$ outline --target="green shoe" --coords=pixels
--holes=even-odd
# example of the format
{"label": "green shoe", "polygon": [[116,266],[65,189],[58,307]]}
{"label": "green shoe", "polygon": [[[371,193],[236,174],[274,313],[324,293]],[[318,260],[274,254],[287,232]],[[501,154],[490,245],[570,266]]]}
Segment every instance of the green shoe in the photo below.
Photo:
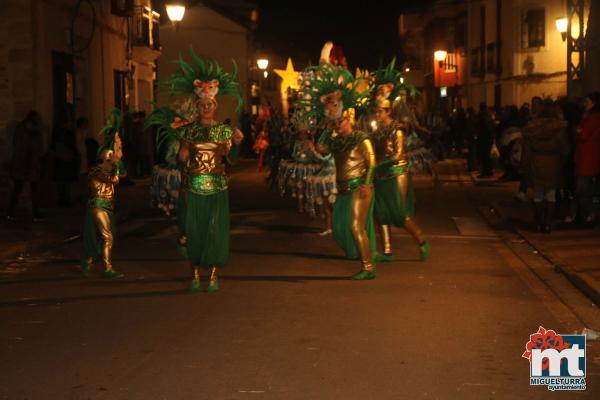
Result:
{"label": "green shoe", "polygon": [[198,292],[200,289],[200,280],[198,279],[193,279],[190,284],[188,290],[192,293]]}
{"label": "green shoe", "polygon": [[217,292],[220,289],[218,280],[211,280],[209,283],[208,287],[206,288],[206,292],[211,293]]}
{"label": "green shoe", "polygon": [[424,241],[421,245],[420,243],[420,258],[422,261],[426,261],[429,257],[430,253],[430,245],[428,241]]}
{"label": "green shoe", "polygon": [[354,280],[370,280],[375,279],[375,272],[373,271],[361,270],[361,271],[355,274],[350,277]]}
{"label": "green shoe", "polygon": [[111,279],[121,278],[125,276],[124,275],[114,270],[105,270],[102,275],[104,278]]}
{"label": "green shoe", "polygon": [[83,259],[80,264],[80,267],[84,276],[86,278],[90,276],[90,273],[91,269],[90,264],[87,259]]}
{"label": "green shoe", "polygon": [[395,257],[391,254],[387,254],[375,253],[373,257],[373,261],[374,263],[387,262],[391,262],[395,260]]}

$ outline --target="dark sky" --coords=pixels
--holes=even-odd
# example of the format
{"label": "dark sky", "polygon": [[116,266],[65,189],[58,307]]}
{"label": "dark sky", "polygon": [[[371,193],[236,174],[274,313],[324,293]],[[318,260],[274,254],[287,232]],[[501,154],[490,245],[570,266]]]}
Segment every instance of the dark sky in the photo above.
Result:
{"label": "dark sky", "polygon": [[260,16],[257,32],[257,42],[264,47],[273,49],[282,55],[288,55],[298,60],[298,68],[304,67],[305,57],[309,57],[313,63],[317,63],[322,45],[329,39],[342,47],[351,70],[357,67],[372,69],[377,66],[381,57],[386,63],[394,56],[401,57],[398,36],[398,16],[406,9],[425,6],[432,2],[427,0],[417,1],[396,1],[394,5],[383,1],[371,0],[361,6],[345,1],[310,0],[300,1],[283,1],[257,0]]}

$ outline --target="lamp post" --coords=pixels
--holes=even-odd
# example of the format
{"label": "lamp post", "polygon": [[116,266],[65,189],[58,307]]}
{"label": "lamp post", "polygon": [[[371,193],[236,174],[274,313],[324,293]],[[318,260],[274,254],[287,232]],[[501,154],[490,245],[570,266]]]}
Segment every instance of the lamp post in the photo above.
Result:
{"label": "lamp post", "polygon": [[176,1],[174,2],[170,2],[166,4],[166,11],[168,16],[170,20],[173,24],[177,31],[179,24],[183,19],[186,9],[185,5],[181,2]]}
{"label": "lamp post", "polygon": [[562,40],[567,42],[567,58],[566,62],[567,78],[567,96],[571,98],[583,95],[583,78],[586,67],[585,63],[586,59],[584,28],[585,25],[584,0],[567,0],[567,15],[556,19],[555,24],[556,28],[561,34]]}

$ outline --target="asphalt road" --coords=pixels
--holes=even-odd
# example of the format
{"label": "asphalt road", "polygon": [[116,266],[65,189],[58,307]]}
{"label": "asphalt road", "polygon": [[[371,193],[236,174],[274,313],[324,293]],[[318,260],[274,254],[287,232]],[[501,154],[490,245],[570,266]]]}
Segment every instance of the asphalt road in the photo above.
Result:
{"label": "asphalt road", "polygon": [[236,173],[231,181],[232,215],[232,251],[230,264],[223,270],[220,293],[186,293],[189,268],[174,249],[175,223],[157,214],[123,227],[115,249],[115,266],[127,275],[122,281],[103,281],[97,269],[93,278],[83,280],[77,268],[81,242],[75,242],[0,268],[0,399],[495,399],[600,398],[600,355],[598,342],[587,342],[587,391],[551,393],[544,387],[529,386],[529,361],[520,357],[530,336],[540,325],[564,334],[583,326],[576,313],[541,282],[533,279],[522,259],[485,223],[473,191],[478,189],[447,165],[437,185],[429,179],[417,180],[417,219],[431,240],[432,256],[426,263],[418,260],[418,246],[401,230],[393,231],[396,262],[380,265],[375,281],[352,281],[348,277],[359,269],[359,263],[343,259],[332,238],[317,236],[321,222],[294,211],[294,203],[267,191],[259,176],[249,170]]}

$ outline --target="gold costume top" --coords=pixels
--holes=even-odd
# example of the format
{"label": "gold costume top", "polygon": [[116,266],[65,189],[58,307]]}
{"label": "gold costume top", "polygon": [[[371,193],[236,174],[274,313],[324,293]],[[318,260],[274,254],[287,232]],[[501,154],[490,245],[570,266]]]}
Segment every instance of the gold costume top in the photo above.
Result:
{"label": "gold costume top", "polygon": [[371,140],[362,132],[356,131],[347,136],[338,135],[330,140],[329,144],[321,143],[317,144],[317,150],[324,154],[332,153],[335,159],[336,171],[336,179],[338,187],[338,191],[342,193],[358,189],[360,185],[368,185],[372,184],[373,178],[373,174],[376,163],[375,152]]}
{"label": "gold costume top", "polygon": [[222,124],[207,126],[193,123],[180,128],[180,136],[183,147],[189,149],[189,157],[182,169],[186,177],[181,181],[189,192],[204,195],[214,194],[229,188],[225,169],[225,161],[226,157],[234,158],[232,140],[233,131],[229,126]]}
{"label": "gold costume top", "polygon": [[110,205],[114,204],[115,190],[115,186],[119,181],[119,176],[116,170],[109,172],[103,170],[99,165],[90,170],[88,177],[88,191],[90,200],[99,200],[102,202],[110,203]]}
{"label": "gold costume top", "polygon": [[374,143],[376,156],[379,161],[377,176],[379,178],[383,178],[396,175],[407,172],[408,166],[408,162],[406,158],[405,143],[405,132],[403,127],[399,124],[392,122],[391,124],[382,126],[375,131],[371,136]]}

